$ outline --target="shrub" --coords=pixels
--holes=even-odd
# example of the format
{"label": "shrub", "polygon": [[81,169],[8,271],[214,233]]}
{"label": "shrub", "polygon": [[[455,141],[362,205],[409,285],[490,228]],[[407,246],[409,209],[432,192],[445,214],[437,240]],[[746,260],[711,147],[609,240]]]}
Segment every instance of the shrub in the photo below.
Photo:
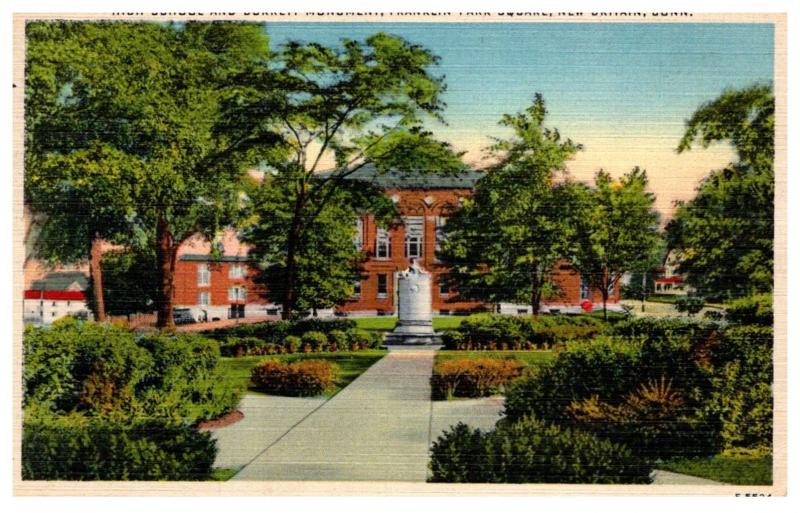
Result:
{"label": "shrub", "polygon": [[449,330],[444,332],[441,336],[442,343],[445,350],[451,350],[464,349],[464,345],[465,338],[463,334],[459,331],[455,330]]}
{"label": "shrub", "polygon": [[480,358],[478,359],[461,359],[445,360],[437,362],[433,369],[431,380],[432,394],[434,399],[448,399],[455,396],[468,397],[481,397],[502,392],[507,385],[514,379],[520,376],[524,367],[523,363],[516,359]]}
{"label": "shrub", "polygon": [[726,309],[727,318],[731,323],[753,325],[772,326],[774,321],[773,317],[772,294],[758,294],[733,301]]}
{"label": "shrub", "polygon": [[238,405],[240,391],[224,380],[218,367],[220,355],[217,343],[196,334],[151,334],[136,340],[134,334],[116,327],[65,319],[57,322],[50,328],[27,328],[24,336],[23,383],[25,408],[34,407],[56,415],[76,411],[90,415],[113,415],[117,418],[148,417],[179,420],[189,424],[224,413]]}
{"label": "shrub", "polygon": [[324,333],[316,331],[311,331],[304,333],[300,339],[303,343],[311,346],[314,351],[320,352],[325,350],[328,343],[328,337]]}
{"label": "shrub", "polygon": [[613,327],[612,334],[629,338],[658,339],[672,338],[679,336],[684,336],[694,341],[704,341],[722,328],[720,323],[707,320],[691,319],[676,317],[655,318],[651,317],[641,317],[619,322]]}
{"label": "shrub", "polygon": [[22,478],[26,480],[171,480],[180,481],[209,479],[216,454],[216,446],[209,432],[201,432],[191,427],[152,420],[130,424],[113,422],[100,418],[89,418],[76,414],[54,417],[50,416],[31,418],[26,414],[22,435]]}
{"label": "shrub", "polygon": [[683,297],[680,297],[675,300],[674,306],[678,312],[686,312],[690,317],[700,312],[705,307],[705,301],[703,298],[694,296],[687,296]]}
{"label": "shrub", "polygon": [[255,354],[264,354],[264,348],[266,344],[262,339],[255,337],[228,337],[220,346],[220,352],[222,356],[231,357],[238,357]]}
{"label": "shrub", "polygon": [[283,362],[275,360],[267,360],[252,369],[251,380],[257,387],[266,392],[278,395],[299,396],[311,396],[318,395],[335,385],[337,367],[329,362],[318,360],[304,360],[293,363]]}
{"label": "shrub", "polygon": [[587,316],[575,316],[557,315],[534,317],[518,317],[503,315],[483,314],[467,318],[457,329],[445,333],[442,338],[445,349],[488,350],[515,348],[519,349],[531,347],[546,348],[571,340],[593,338],[607,330],[607,325],[598,319]]}
{"label": "shrub", "polygon": [[[368,347],[371,349],[379,349],[383,345],[384,341],[384,333],[376,331],[369,333],[369,338]],[[361,345],[362,341],[359,341],[359,345]]]}
{"label": "shrub", "polygon": [[635,456],[629,448],[598,438],[591,434],[547,424],[532,418],[525,418],[513,423],[501,421],[494,431],[473,430],[461,422],[438,438],[431,448],[432,455],[430,465],[432,482],[485,483],[649,483],[652,467]]}
{"label": "shrub", "polygon": [[338,351],[348,351],[350,344],[350,337],[348,337],[348,334],[343,331],[339,330],[332,330],[328,335],[327,340],[333,345],[335,345]]}
{"label": "shrub", "polygon": [[297,353],[301,346],[304,341],[300,337],[293,335],[289,335],[284,338],[283,342],[283,346],[289,354]]}
{"label": "shrub", "polygon": [[196,334],[181,334],[177,335],[150,335],[139,340],[139,345],[151,354],[154,364],[136,385],[137,409],[134,413],[144,412],[148,415],[192,424],[198,421],[218,417],[236,408],[240,400],[242,390],[225,380],[219,367],[220,355],[217,346],[213,341]]}
{"label": "shrub", "polygon": [[633,449],[637,454],[649,460],[704,456],[716,453],[720,446],[719,428],[698,415],[695,409],[687,406],[687,401],[682,391],[672,388],[672,382],[663,378],[659,381],[649,381],[627,396],[621,404],[614,405],[600,401],[597,396],[578,402],[573,402],[567,409],[575,425]]}
{"label": "shrub", "polygon": [[640,383],[641,342],[600,337],[595,340],[570,344],[552,361],[533,369],[526,377],[514,383],[507,392],[505,412],[512,421],[532,414],[546,421],[555,422],[567,420],[566,407],[573,401],[579,401],[596,395],[602,398],[617,397],[621,398]]}
{"label": "shrub", "polygon": [[368,331],[361,329],[356,328],[346,331],[346,340],[350,343],[356,344],[360,347],[375,347],[376,337]]}
{"label": "shrub", "polygon": [[337,318],[331,319],[323,319],[311,317],[298,320],[292,322],[290,330],[292,334],[301,335],[307,332],[313,331],[328,334],[332,331],[346,331],[354,328],[358,325],[354,320]]}
{"label": "shrub", "polygon": [[754,448],[767,449],[772,446],[773,416],[773,397],[772,393],[773,371],[773,329],[765,327],[744,326],[730,328],[724,332],[723,339],[715,358],[715,367],[710,408],[719,416],[722,427],[722,436],[727,449],[744,448]]}
{"label": "shrub", "polygon": [[704,408],[711,385],[711,370],[697,361],[698,355],[687,337],[655,339],[648,341],[600,337],[592,341],[569,344],[552,362],[535,369],[527,376],[515,382],[506,395],[506,414],[512,421],[530,415],[565,426],[576,426],[630,447],[645,457],[695,456],[699,454],[713,454],[720,446],[719,421]]}

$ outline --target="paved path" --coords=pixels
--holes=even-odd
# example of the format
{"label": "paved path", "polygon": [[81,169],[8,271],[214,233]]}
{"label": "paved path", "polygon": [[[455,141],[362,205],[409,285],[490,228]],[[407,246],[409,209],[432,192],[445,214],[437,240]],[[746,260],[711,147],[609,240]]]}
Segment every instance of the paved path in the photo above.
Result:
{"label": "paved path", "polygon": [[434,354],[434,349],[421,348],[407,349],[394,349],[335,396],[314,409],[281,437],[261,450],[234,478],[238,480],[357,480],[426,481],[431,422],[430,378]]}
{"label": "paved path", "polygon": [[652,485],[724,485],[727,484],[711,480],[688,475],[661,470],[655,470],[652,475],[653,479]]}
{"label": "paved path", "polygon": [[[429,381],[435,350],[426,348],[396,348],[332,398],[296,398],[246,394],[240,407],[246,416],[241,422],[213,431],[219,448],[215,467],[240,469],[233,480],[401,481],[425,482],[430,444],[445,430],[461,421],[480,429],[491,429],[499,418],[503,408],[503,397],[431,402]],[[666,471],[656,470],[653,485],[713,485],[722,483]]]}

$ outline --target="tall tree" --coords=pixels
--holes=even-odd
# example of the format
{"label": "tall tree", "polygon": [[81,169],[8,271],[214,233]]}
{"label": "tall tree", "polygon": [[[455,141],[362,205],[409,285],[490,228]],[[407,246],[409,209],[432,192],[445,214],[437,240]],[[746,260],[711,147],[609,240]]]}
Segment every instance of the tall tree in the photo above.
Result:
{"label": "tall tree", "polygon": [[687,129],[678,147],[679,152],[688,151],[696,141],[705,147],[718,142],[727,142],[735,148],[738,160],[719,170],[711,172],[699,186],[695,198],[679,205],[675,218],[667,225],[670,246],[681,250],[683,257],[678,270],[687,274],[687,281],[703,295],[720,299],[733,298],[755,293],[771,291],[773,286],[774,202],[774,95],[769,85],[755,85],[744,89],[726,91],[717,99],[701,106],[687,122]]}
{"label": "tall tree", "polygon": [[[307,220],[308,228],[301,231],[295,256],[296,287],[292,301],[292,311],[301,315],[321,309],[334,307],[353,295],[355,283],[359,278],[363,254],[355,242],[357,218],[368,212],[384,223],[390,222],[395,214],[394,204],[386,197],[384,191],[366,183],[347,181],[325,203],[312,220]],[[287,291],[285,286],[287,271],[287,237],[291,223],[296,191],[293,183],[284,176],[268,177],[249,194],[248,209],[251,221],[244,226],[239,237],[245,242],[254,244],[249,256],[259,263],[262,270],[256,279],[265,286],[267,297],[274,303],[285,304]]]}
{"label": "tall tree", "polygon": [[[280,259],[282,270],[267,286],[281,290],[284,318],[292,317],[300,295],[302,255],[309,251],[302,246],[316,240],[311,234],[329,206],[341,200],[339,192],[346,184],[348,176],[367,164],[375,164],[380,172],[390,169],[421,173],[460,170],[464,166],[447,144],[435,140],[430,133],[422,129],[423,117],[441,119],[443,79],[432,74],[430,69],[439,61],[429,50],[394,36],[378,33],[362,42],[346,39],[337,47],[327,47],[320,44],[291,42],[277,52],[274,66],[263,71],[260,81],[278,89],[282,93],[277,97],[269,90],[257,101],[241,103],[239,109],[243,116],[278,117],[283,153],[268,161],[283,187],[291,188],[283,196],[291,203],[281,245],[286,248]],[[265,234],[265,239],[250,238],[256,254],[268,254],[274,236]],[[331,157],[335,162],[335,170],[324,174],[319,172]]]}
{"label": "tall tree", "polygon": [[648,182],[646,172],[637,167],[618,180],[614,180],[607,172],[599,171],[595,178],[595,188],[586,191],[583,211],[579,217],[577,242],[572,260],[574,266],[588,282],[590,287],[598,290],[602,297],[604,317],[607,317],[607,299],[625,272],[644,269],[652,263],[652,257],[661,243],[661,237],[658,232],[659,215],[653,208],[656,196],[646,191]]}
{"label": "tall tree", "polygon": [[547,112],[542,95],[536,94],[533,103],[523,112],[502,117],[500,124],[513,130],[513,136],[507,139],[496,139],[490,149],[497,161],[476,184],[476,192],[446,224],[446,240],[439,255],[451,268],[449,275],[461,297],[492,302],[508,301],[531,305],[534,315],[538,315],[543,297],[552,290],[551,275],[556,264],[566,253],[575,225],[570,219],[570,211],[574,203],[575,186],[571,183],[554,184],[555,174],[565,169],[565,163],[582,147],[568,139],[562,139],[558,130],[546,128],[544,123]]}
{"label": "tall tree", "polygon": [[[40,68],[29,74],[26,95],[26,118],[37,142],[26,147],[26,173],[48,183],[61,180],[40,163],[53,155],[70,156],[87,148],[101,148],[103,152],[119,155],[120,170],[108,174],[109,186],[119,196],[118,201],[135,209],[129,217],[155,234],[159,291],[156,303],[159,327],[172,326],[173,279],[178,246],[196,232],[212,237],[219,228],[232,220],[239,205],[238,188],[246,164],[266,158],[277,140],[270,130],[268,117],[250,118],[238,126],[230,122],[237,106],[249,99],[253,91],[248,78],[268,65],[270,54],[262,25],[235,23],[190,23],[172,24],[106,22],[36,22],[28,25],[29,53],[42,58],[29,60],[29,68]],[[82,181],[83,171],[78,167],[69,179],[70,187]],[[94,213],[89,224],[102,227]],[[259,83],[260,96],[268,86]],[[82,194],[91,197],[91,187]],[[66,50],[51,51],[60,46]]]}

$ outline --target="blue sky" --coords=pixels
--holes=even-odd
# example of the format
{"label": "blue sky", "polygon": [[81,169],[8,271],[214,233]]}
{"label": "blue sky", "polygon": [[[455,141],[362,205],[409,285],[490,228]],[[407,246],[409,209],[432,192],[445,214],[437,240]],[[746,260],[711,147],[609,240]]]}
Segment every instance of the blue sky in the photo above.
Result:
{"label": "blue sky", "polygon": [[380,30],[426,46],[442,58],[436,72],[445,76],[448,90],[445,94],[447,127],[432,123],[429,127],[457,148],[468,151],[467,160],[477,164],[490,135],[504,135],[497,122],[503,113],[517,112],[529,104],[535,91],[543,94],[550,112],[548,123],[587,148],[569,167],[578,178],[587,179],[600,167],[618,174],[637,164],[648,169],[654,191],[661,194],[659,207],[667,210],[672,200],[690,198],[698,180],[711,168],[723,165],[732,157],[728,149],[694,150],[689,157],[673,155],[686,118],[703,102],[717,97],[724,89],[773,80],[773,28],[772,24],[634,23],[266,23],[273,48],[290,39],[335,44],[343,37],[362,39]]}

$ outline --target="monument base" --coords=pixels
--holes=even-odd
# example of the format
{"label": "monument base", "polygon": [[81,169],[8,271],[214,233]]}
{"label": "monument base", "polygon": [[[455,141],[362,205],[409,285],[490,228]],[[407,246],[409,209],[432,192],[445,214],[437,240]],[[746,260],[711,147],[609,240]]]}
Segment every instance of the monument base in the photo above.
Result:
{"label": "monument base", "polygon": [[441,343],[439,335],[434,332],[431,321],[425,321],[401,320],[393,331],[386,336],[384,340],[384,345],[437,345]]}

